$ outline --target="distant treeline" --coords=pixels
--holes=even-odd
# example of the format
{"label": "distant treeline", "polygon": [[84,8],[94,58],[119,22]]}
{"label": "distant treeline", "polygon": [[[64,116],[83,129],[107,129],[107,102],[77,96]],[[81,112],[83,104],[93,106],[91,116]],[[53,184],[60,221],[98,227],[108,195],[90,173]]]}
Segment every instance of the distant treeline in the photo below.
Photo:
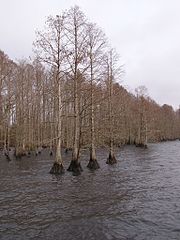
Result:
{"label": "distant treeline", "polygon": [[57,149],[56,160],[62,162],[61,156],[58,156],[58,150],[62,146],[68,150],[73,149],[73,161],[78,160],[80,148],[90,148],[90,160],[95,159],[95,148],[101,146],[109,148],[110,152],[109,159],[113,158],[113,146],[120,146],[124,144],[135,144],[139,146],[146,146],[148,142],[153,142],[180,139],[180,110],[174,111],[172,107],[166,104],[160,106],[147,95],[147,89],[141,86],[136,89],[136,95],[132,94],[120,85],[123,66],[119,65],[118,57],[114,49],[109,48],[103,32],[94,24],[88,22],[79,8],[76,6],[56,17],[49,17],[43,31],[37,33],[37,38],[34,44],[34,48],[36,55],[33,61],[23,60],[16,62],[12,61],[4,52],[0,50],[0,147],[8,152],[9,147],[15,146],[17,157],[41,146]]}

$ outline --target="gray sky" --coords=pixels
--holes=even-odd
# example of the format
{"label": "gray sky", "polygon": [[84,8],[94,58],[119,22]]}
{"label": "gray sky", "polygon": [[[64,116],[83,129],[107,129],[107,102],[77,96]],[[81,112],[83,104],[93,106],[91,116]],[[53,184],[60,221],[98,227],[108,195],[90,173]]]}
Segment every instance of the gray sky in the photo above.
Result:
{"label": "gray sky", "polygon": [[179,92],[180,86],[180,0],[28,0],[0,0],[0,49],[9,55],[10,58],[17,59],[30,56],[32,55],[32,43],[35,39],[35,30],[43,28],[46,16],[59,14],[63,10],[68,9],[76,4],[80,6],[82,10],[90,20],[97,23],[104,31],[109,39],[112,46],[116,48],[121,57],[121,63],[125,64],[125,74],[122,84],[132,91],[135,88],[141,85],[145,85],[148,89],[149,94],[154,100],[160,104],[166,103],[171,105],[176,109],[180,103],[180,96]]}

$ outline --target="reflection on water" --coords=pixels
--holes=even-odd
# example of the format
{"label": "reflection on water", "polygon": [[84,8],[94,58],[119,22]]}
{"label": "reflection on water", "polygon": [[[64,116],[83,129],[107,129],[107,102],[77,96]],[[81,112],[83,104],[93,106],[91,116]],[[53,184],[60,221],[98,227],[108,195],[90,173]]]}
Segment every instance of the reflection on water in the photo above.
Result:
{"label": "reflection on water", "polygon": [[[98,151],[98,158],[101,168],[95,172],[89,171],[86,167],[89,156],[83,153],[82,158],[83,174],[77,177],[68,172],[64,175],[60,177],[53,176],[48,173],[53,161],[53,157],[50,157],[46,151],[37,157],[23,158],[20,160],[13,160],[9,162],[1,156],[0,161],[0,239],[6,240],[27,239],[54,239],[67,240],[96,239],[100,240],[129,239],[142,240],[155,239],[159,240],[180,239],[180,141],[157,144],[150,144],[148,149],[140,149],[133,146],[124,147],[117,151],[118,163],[114,166],[109,166],[105,164],[107,153],[102,149]],[[69,163],[71,155],[69,152],[65,157],[65,168]]]}

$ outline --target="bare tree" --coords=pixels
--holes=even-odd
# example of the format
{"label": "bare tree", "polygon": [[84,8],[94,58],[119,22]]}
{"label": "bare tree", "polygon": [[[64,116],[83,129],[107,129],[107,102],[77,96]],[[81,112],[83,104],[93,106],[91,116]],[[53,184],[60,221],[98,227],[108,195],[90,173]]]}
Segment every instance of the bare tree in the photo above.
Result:
{"label": "bare tree", "polygon": [[51,167],[50,173],[55,174],[59,174],[64,173],[63,161],[62,159],[61,152],[62,130],[62,86],[63,70],[64,48],[64,25],[65,15],[58,16],[58,14],[55,18],[49,17],[46,23],[47,30],[43,32],[37,32],[37,39],[35,43],[35,48],[37,55],[41,61],[45,62],[51,67],[52,67],[56,74],[56,86],[57,91],[55,92],[57,100],[57,132],[58,132],[56,148],[56,156],[55,161],[52,168]]}
{"label": "bare tree", "polygon": [[90,139],[90,159],[88,164],[87,167],[94,170],[99,168],[99,165],[96,158],[95,141],[95,106],[94,92],[96,89],[96,84],[100,81],[102,73],[102,66],[101,66],[103,63],[102,58],[103,60],[104,51],[106,40],[104,35],[102,31],[94,24],[88,24],[87,31],[87,54],[90,67],[89,71],[89,75],[88,77],[90,80],[90,130],[91,134]]}
{"label": "bare tree", "polygon": [[79,150],[80,136],[80,118],[79,101],[80,91],[81,87],[80,86],[81,78],[86,68],[85,66],[86,64],[85,60],[86,56],[85,57],[86,47],[86,39],[87,37],[85,29],[86,25],[85,15],[80,11],[79,7],[76,6],[72,8],[67,12],[66,32],[66,36],[68,40],[68,46],[66,49],[66,53],[67,61],[69,65],[70,72],[70,76],[72,76],[73,82],[74,105],[74,128],[73,145],[72,160],[69,167],[68,166],[68,171],[71,171],[78,175],[82,170],[79,159],[80,149]]}
{"label": "bare tree", "polygon": [[109,134],[109,155],[106,162],[108,164],[113,164],[117,162],[117,161],[114,154],[114,116],[115,112],[113,107],[114,91],[114,84],[113,84],[116,78],[120,76],[121,69],[122,68],[117,66],[118,60],[118,56],[114,49],[110,49],[110,50],[107,54],[106,58],[106,62],[107,70],[106,69],[107,75],[107,83],[108,101],[108,116]]}

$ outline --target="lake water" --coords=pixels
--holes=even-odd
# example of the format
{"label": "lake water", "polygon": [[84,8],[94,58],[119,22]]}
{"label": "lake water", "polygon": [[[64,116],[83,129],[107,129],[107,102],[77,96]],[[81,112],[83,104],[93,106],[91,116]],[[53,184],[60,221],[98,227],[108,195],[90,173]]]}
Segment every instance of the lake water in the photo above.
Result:
{"label": "lake water", "polygon": [[[48,174],[53,162],[53,156],[50,157],[46,149],[42,154],[37,157],[23,158],[20,160],[13,160],[9,162],[1,156],[0,161],[0,240],[52,239],[56,240],[92,240],[90,239],[105,240],[125,239],[132,240],[166,240],[180,239],[180,141],[175,141],[156,144],[149,144],[149,149],[142,149],[131,146],[126,146],[117,150],[116,155],[119,162],[113,166],[109,166],[105,163],[108,153],[102,149],[97,151],[98,162],[102,168],[94,172],[89,171],[86,167],[89,157],[85,151],[82,155],[82,166],[84,170],[80,176],[73,176],[67,171],[61,178]],[[71,159],[71,153],[69,153],[64,156],[65,161],[63,165],[67,168]]]}

